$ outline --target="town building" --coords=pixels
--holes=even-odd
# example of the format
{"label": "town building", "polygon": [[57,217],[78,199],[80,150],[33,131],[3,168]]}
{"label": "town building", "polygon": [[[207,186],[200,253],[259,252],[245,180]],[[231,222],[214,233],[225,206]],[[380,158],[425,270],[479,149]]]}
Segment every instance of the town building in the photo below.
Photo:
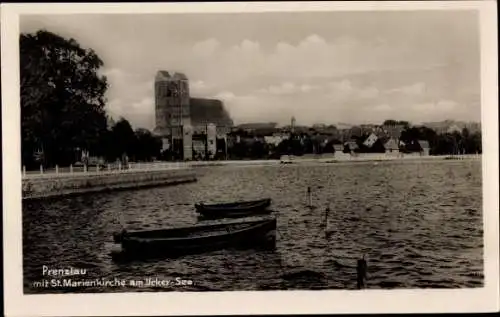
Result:
{"label": "town building", "polygon": [[392,138],[396,139],[396,141],[400,139],[402,133],[405,129],[405,126],[403,125],[386,125],[382,126],[382,128],[385,132],[385,134],[388,138]]}
{"label": "town building", "polygon": [[276,129],[277,127],[277,123],[273,122],[259,122],[255,123],[247,123],[239,124],[236,128],[250,132],[263,129]]}
{"label": "town building", "polygon": [[420,154],[424,156],[428,156],[430,153],[430,146],[428,141],[424,140],[418,140],[418,142],[420,146]]}
{"label": "town building", "polygon": [[233,126],[233,122],[222,101],[216,99],[198,98],[190,98],[190,109],[191,123],[193,127],[194,133],[206,133],[207,127],[211,124],[215,125],[217,137],[224,138],[230,131]]}
{"label": "town building", "polygon": [[399,152],[399,146],[398,141],[394,138],[390,138],[384,145],[384,147],[386,151],[386,153],[392,153]]}
{"label": "town building", "polygon": [[333,147],[336,154],[341,153],[342,153],[344,148],[342,144],[333,144]]}
{"label": "town building", "polygon": [[355,126],[350,128],[350,138],[357,137],[361,137],[363,134],[363,128],[362,128],[359,126]]}
{"label": "town building", "polygon": [[273,135],[265,136],[264,135],[264,140],[266,144],[271,144],[269,145],[277,146],[282,142],[285,140],[289,139],[289,135],[288,134],[274,133]]}
{"label": "town building", "polygon": [[355,151],[359,150],[359,147],[355,141],[347,141],[349,142],[345,142],[343,146],[343,151],[349,151],[352,155]]}
{"label": "town building", "polygon": [[162,138],[163,144],[162,150],[170,150],[177,157],[184,160],[193,160],[193,150],[205,158],[208,151],[213,157],[217,151],[217,139],[224,139],[226,144],[226,136],[230,132],[233,122],[224,107],[222,101],[214,99],[190,98],[189,81],[186,75],[179,73],[171,73],[161,70],[156,73],[155,82],[155,126],[154,133]]}
{"label": "town building", "polygon": [[446,132],[451,134],[456,132],[457,133],[461,133],[462,129],[456,124],[451,125],[449,128],[448,128]]}
{"label": "town building", "polygon": [[466,124],[465,129],[466,127],[469,131],[469,133],[480,133],[481,131],[481,123],[475,122],[470,122]]}

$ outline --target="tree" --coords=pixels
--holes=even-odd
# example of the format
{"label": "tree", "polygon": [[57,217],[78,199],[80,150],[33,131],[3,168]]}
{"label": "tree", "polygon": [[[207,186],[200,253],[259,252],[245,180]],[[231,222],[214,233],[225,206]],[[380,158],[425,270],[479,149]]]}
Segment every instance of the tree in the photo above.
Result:
{"label": "tree", "polygon": [[385,120],[383,123],[384,126],[393,126],[400,125],[405,127],[409,127],[410,125],[411,124],[407,121],[402,121],[404,120],[398,121],[399,120],[387,119],[389,120]]}
{"label": "tree", "polygon": [[401,125],[405,127],[406,128],[408,128],[410,125],[411,124],[407,121],[399,121],[398,120],[397,125]]}
{"label": "tree", "polygon": [[329,140],[325,145],[323,149],[323,153],[335,153],[334,143],[335,144],[336,144],[334,140]]}
{"label": "tree", "polygon": [[134,139],[135,141],[135,145],[133,151],[133,156],[139,161],[149,161],[153,158],[158,158],[161,152],[162,144],[161,138],[154,136],[149,130],[140,128],[135,131],[135,135]]}
{"label": "tree", "polygon": [[118,158],[124,161],[126,157],[130,158],[135,159],[137,141],[135,132],[133,130],[129,122],[125,118],[120,118],[120,120],[112,127],[110,140],[111,142],[110,147],[110,151],[115,159]]}
{"label": "tree", "polygon": [[21,124],[23,164],[29,166],[34,164],[33,152],[39,151],[43,152],[44,163],[48,165],[63,164],[73,161],[75,149],[83,149],[94,152],[102,150],[101,135],[106,132],[107,124],[104,108],[105,100],[104,95],[107,88],[107,81],[106,77],[98,75],[98,71],[103,65],[102,61],[93,50],[83,48],[73,39],[66,39],[53,33],[43,30],[33,34],[21,34],[20,39]]}
{"label": "tree", "polygon": [[343,147],[343,153],[351,153],[351,151],[350,147],[348,143],[345,143]]}
{"label": "tree", "polygon": [[385,120],[383,123],[384,126],[393,126],[397,125],[397,121],[392,119],[387,119],[389,120]]}
{"label": "tree", "polygon": [[265,143],[259,140],[253,141],[250,147],[250,157],[254,159],[260,159],[268,156],[269,152],[267,147]]}
{"label": "tree", "polygon": [[249,145],[245,144],[247,143],[243,141],[239,142],[237,142],[233,144],[234,145],[227,149],[231,158],[236,159],[248,158],[248,151]]}
{"label": "tree", "polygon": [[441,134],[438,138],[434,149],[433,150],[433,154],[436,155],[453,154],[455,150],[455,144],[456,140],[454,138],[452,134],[446,133],[445,134]]}
{"label": "tree", "polygon": [[404,152],[418,152],[422,149],[417,141],[422,140],[428,141],[432,154],[437,144],[437,137],[438,139],[437,133],[433,130],[424,126],[420,127],[415,127],[407,128],[401,132],[400,140],[404,142],[405,145],[403,149]]}

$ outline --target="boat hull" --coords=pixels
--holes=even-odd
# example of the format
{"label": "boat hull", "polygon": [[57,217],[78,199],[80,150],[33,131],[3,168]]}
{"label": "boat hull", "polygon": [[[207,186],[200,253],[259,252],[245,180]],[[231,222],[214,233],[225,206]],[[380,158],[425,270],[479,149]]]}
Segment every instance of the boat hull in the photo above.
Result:
{"label": "boat hull", "polygon": [[[147,239],[130,236],[115,237],[116,240],[120,240],[121,244],[121,249],[120,254],[113,254],[124,258],[176,257],[188,254],[199,253],[203,253],[226,248],[244,249],[253,248],[262,248],[269,249],[275,248],[276,236],[276,218],[259,222],[253,221],[254,225],[250,225],[245,229],[205,236],[196,238],[174,239],[151,238]],[[225,226],[220,224],[215,226],[220,229]],[[203,228],[209,229],[210,225]]]}
{"label": "boat hull", "polygon": [[200,220],[209,220],[225,218],[240,218],[256,216],[265,215],[269,215],[275,211],[268,209],[258,209],[256,210],[243,211],[223,212],[209,212],[199,213],[198,218]]}
{"label": "boat hull", "polygon": [[200,214],[204,216],[211,217],[222,217],[227,216],[233,214],[246,214],[253,213],[257,214],[262,213],[262,214],[271,212],[266,210],[271,204],[271,199],[264,199],[262,200],[245,202],[224,204],[217,204],[211,205],[197,204],[195,205],[196,211]]}

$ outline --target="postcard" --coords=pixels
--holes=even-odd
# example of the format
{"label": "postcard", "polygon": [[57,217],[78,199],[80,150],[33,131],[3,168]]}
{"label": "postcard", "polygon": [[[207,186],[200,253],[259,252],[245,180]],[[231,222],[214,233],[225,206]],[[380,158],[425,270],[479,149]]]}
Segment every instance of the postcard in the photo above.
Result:
{"label": "postcard", "polygon": [[343,2],[216,3],[2,4],[2,95],[5,299],[7,316],[70,316],[268,314],[482,312],[499,310],[498,189],[498,82],[496,2],[490,1],[398,2]]}

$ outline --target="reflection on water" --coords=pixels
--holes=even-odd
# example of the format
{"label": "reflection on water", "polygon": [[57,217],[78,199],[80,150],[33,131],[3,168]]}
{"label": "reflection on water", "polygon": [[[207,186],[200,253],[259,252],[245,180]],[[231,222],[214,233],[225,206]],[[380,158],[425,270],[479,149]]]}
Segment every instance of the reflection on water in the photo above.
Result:
{"label": "reflection on water", "polygon": [[[327,164],[311,166],[288,165],[257,167],[216,167],[199,169],[199,182],[191,184],[125,192],[107,193],[41,202],[26,203],[23,207],[24,284],[26,293],[57,292],[57,289],[32,287],[32,282],[42,279],[42,266],[88,268],[87,278],[119,278],[128,280],[150,278],[166,279],[179,278],[195,281],[193,286],[164,288],[144,287],[139,289],[91,287],[71,290],[79,292],[201,290],[336,289],[354,289],[356,285],[356,260],[364,255],[368,261],[368,288],[434,288],[483,287],[483,247],[481,172],[480,162],[464,161],[423,162],[392,162],[345,164]],[[121,223],[132,229],[182,226],[198,223],[193,204],[198,201],[223,201],[256,199],[270,196],[273,200],[272,208],[279,212],[276,251],[224,250],[172,259],[118,263],[111,260],[112,233],[121,229]],[[312,187],[313,209],[307,206],[306,188]],[[326,207],[330,207],[326,230],[323,225]]]}

